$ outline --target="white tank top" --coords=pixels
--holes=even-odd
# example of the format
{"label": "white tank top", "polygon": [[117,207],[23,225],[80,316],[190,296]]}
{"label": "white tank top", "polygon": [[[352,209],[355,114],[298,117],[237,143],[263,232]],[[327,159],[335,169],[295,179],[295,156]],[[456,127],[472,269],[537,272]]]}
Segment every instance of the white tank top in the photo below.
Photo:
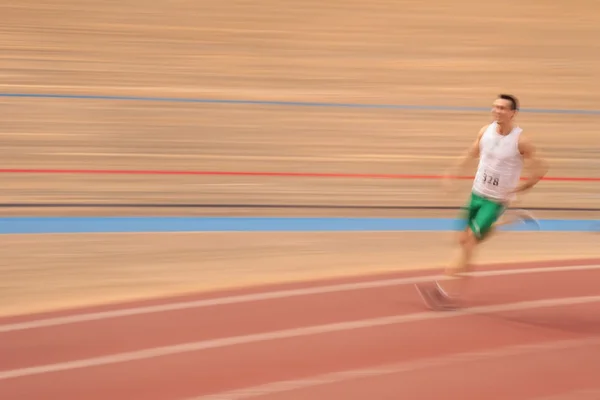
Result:
{"label": "white tank top", "polygon": [[497,133],[497,122],[492,122],[485,131],[480,140],[479,148],[480,152],[480,159],[475,179],[473,185],[473,191],[478,195],[495,200],[506,201],[516,197],[507,192],[515,188],[519,181],[523,166],[523,160],[518,148],[519,139],[522,129],[516,126],[508,135],[504,136]]}

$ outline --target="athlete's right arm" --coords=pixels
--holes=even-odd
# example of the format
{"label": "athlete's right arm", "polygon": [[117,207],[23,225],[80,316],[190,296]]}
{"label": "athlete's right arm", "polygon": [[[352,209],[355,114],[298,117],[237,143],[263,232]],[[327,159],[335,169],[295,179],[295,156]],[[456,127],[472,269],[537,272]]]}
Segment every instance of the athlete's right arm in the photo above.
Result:
{"label": "athlete's right arm", "polygon": [[460,176],[470,161],[479,157],[479,146],[480,140],[488,126],[488,125],[481,128],[476,138],[467,149],[465,153],[452,165],[447,170],[444,176],[445,179],[449,179],[455,176]]}

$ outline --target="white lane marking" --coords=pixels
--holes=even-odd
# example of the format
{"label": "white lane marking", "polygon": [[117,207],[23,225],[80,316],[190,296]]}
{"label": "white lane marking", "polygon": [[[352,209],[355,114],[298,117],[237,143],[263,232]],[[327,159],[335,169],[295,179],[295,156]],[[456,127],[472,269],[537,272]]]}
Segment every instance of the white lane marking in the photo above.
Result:
{"label": "white lane marking", "polygon": [[[446,279],[440,275],[429,275],[421,276],[330,285],[307,288],[273,291],[192,301],[178,302],[149,306],[135,307],[116,310],[76,314],[67,316],[50,318],[0,325],[0,333],[47,327],[114,318],[162,312],[249,302],[309,295],[320,294],[403,285],[432,281],[434,279]],[[504,269],[474,272],[468,275],[476,277],[486,277],[553,272],[563,272],[593,270],[600,269],[600,265],[582,265],[578,266]]]}
{"label": "white lane marking", "polygon": [[[578,339],[554,341],[546,343],[509,346],[496,349],[452,354],[447,356],[435,357],[379,366],[370,368],[358,369],[329,373],[302,379],[281,381],[214,394],[190,398],[185,400],[240,400],[326,385],[342,383],[358,379],[411,372],[417,370],[452,366],[456,364],[540,353],[546,351],[554,351],[600,344],[600,338],[591,338],[589,339]],[[538,400],[555,400],[555,396],[548,398],[541,398]],[[557,397],[556,400],[562,399],[564,397]]]}
{"label": "white lane marking", "polygon": [[593,296],[562,298],[520,302],[487,306],[474,307],[462,310],[443,312],[424,312],[405,315],[367,319],[297,328],[254,334],[221,338],[146,349],[72,361],[11,370],[0,371],[0,380],[92,367],[142,360],[191,352],[266,341],[345,331],[421,321],[440,319],[472,315],[479,313],[488,313],[523,310],[537,308],[583,304],[596,302],[600,301],[600,296]]}
{"label": "white lane marking", "polygon": [[541,397],[537,397],[530,400],[596,400],[600,399],[600,389],[581,389],[567,392],[563,392],[558,394]]}

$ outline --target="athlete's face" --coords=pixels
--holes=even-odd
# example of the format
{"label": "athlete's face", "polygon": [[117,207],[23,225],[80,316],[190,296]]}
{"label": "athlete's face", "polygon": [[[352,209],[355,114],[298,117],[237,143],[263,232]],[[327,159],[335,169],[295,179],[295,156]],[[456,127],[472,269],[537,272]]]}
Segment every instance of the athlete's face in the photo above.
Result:
{"label": "athlete's face", "polygon": [[517,111],[511,109],[511,103],[509,100],[501,99],[496,99],[493,104],[492,111],[493,116],[495,121],[499,123],[506,123],[511,121],[515,115]]}

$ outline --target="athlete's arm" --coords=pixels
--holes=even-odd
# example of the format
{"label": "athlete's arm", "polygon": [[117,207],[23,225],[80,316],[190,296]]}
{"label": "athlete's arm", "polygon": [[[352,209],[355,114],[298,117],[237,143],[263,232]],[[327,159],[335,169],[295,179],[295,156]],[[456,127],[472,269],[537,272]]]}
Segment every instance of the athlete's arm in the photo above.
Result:
{"label": "athlete's arm", "polygon": [[487,124],[486,126],[482,127],[477,136],[477,137],[471,144],[463,155],[458,159],[456,163],[451,166],[446,172],[444,176],[445,179],[449,179],[453,176],[460,176],[460,175],[470,161],[479,157],[479,144],[480,140],[488,126]]}
{"label": "athlete's arm", "polygon": [[531,140],[522,135],[519,139],[519,145],[518,143],[519,150],[525,161],[527,161],[531,164],[532,176],[524,182],[519,184],[513,191],[515,193],[521,192],[529,189],[536,185],[546,174],[549,168],[547,162],[539,156],[536,147]]}

